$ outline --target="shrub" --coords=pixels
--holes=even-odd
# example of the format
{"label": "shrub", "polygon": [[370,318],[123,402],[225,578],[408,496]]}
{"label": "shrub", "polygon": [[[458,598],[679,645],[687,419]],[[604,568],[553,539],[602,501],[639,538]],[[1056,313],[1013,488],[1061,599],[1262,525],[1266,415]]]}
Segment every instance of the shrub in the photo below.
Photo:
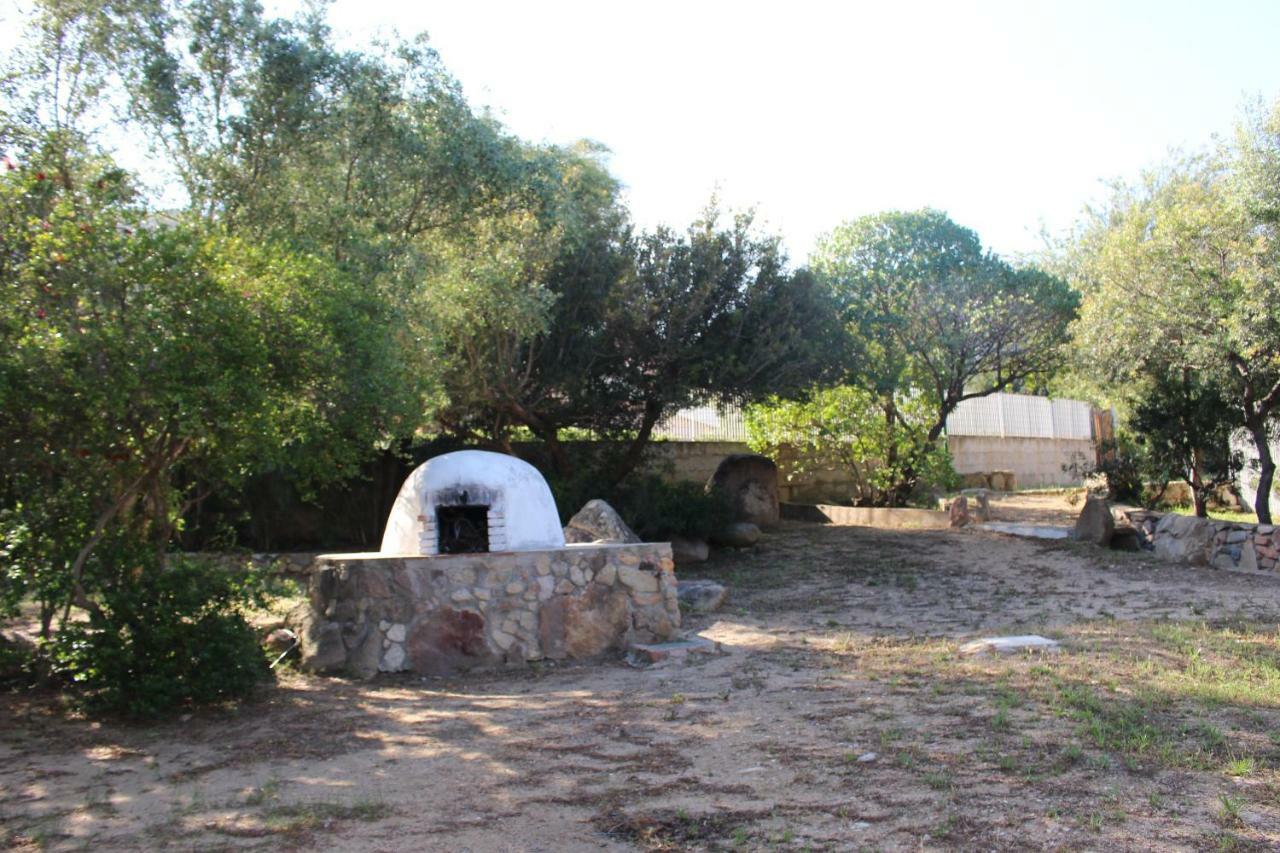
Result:
{"label": "shrub", "polygon": [[732,510],[722,494],[705,491],[703,486],[689,482],[668,482],[655,474],[634,475],[622,484],[618,496],[618,510],[641,538],[650,541],[663,541],[673,535],[706,539],[732,521]]}
{"label": "shrub", "polygon": [[813,389],[804,399],[792,400],[774,399],[746,408],[745,415],[751,449],[781,461],[784,476],[791,477],[815,470],[836,469],[847,471],[852,481],[850,500],[858,506],[902,506],[914,501],[930,504],[932,490],[950,491],[959,484],[945,441],[929,438],[934,408],[924,394],[878,393],[851,386]]}
{"label": "shrub", "polygon": [[641,538],[648,541],[663,541],[673,535],[705,539],[732,521],[732,511],[722,495],[709,493],[699,484],[679,481],[671,482],[656,474],[634,472],[617,486],[609,487],[596,465],[579,467],[575,476],[548,479],[564,523],[590,500],[597,498],[606,500]]}
{"label": "shrub", "polygon": [[[1140,448],[1126,446],[1122,447],[1116,441],[1107,441],[1098,446],[1103,461],[1097,462],[1078,453],[1074,462],[1062,466],[1063,471],[1083,482],[1099,477],[1105,483],[1108,500],[1124,503],[1142,503],[1149,494],[1145,481],[1151,467],[1141,453]],[[1163,487],[1156,491],[1163,493]]]}
{"label": "shrub", "polygon": [[223,570],[209,563],[177,558],[169,568],[148,567],[104,592],[100,606],[92,612],[88,621],[66,625],[54,641],[55,670],[81,689],[79,697],[85,708],[141,718],[160,717],[187,706],[244,698],[269,675],[265,656],[243,614],[244,606],[261,600],[261,587],[255,576]]}

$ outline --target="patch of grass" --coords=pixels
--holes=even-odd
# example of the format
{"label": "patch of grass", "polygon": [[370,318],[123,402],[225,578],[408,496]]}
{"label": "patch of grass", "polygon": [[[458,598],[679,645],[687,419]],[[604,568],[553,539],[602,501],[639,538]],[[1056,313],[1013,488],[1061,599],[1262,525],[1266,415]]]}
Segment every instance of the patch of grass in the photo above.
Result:
{"label": "patch of grass", "polygon": [[1252,756],[1244,756],[1231,759],[1227,764],[1225,771],[1228,775],[1236,777],[1247,776],[1253,774],[1257,768],[1257,762]]}
{"label": "patch of grass", "polygon": [[1240,810],[1245,802],[1244,797],[1234,797],[1224,793],[1219,796],[1219,808],[1218,819],[1224,825],[1238,825],[1241,821]]}
{"label": "patch of grass", "polygon": [[[1208,515],[1210,519],[1247,524],[1257,524],[1257,515],[1251,511],[1240,511],[1223,508],[1208,508]],[[1194,505],[1179,505],[1169,507],[1169,511],[1182,515],[1194,515]]]}
{"label": "patch of grass", "polygon": [[264,817],[267,827],[274,832],[289,834],[306,833],[320,828],[332,822],[343,821],[371,822],[381,820],[394,813],[394,809],[388,804],[378,801],[358,801],[350,805],[323,801],[297,804],[276,804],[267,809]]}
{"label": "patch of grass", "polygon": [[924,774],[924,778],[927,785],[934,790],[942,791],[951,789],[953,782],[953,777],[945,771],[931,771]]}
{"label": "patch of grass", "polygon": [[654,850],[668,850],[685,849],[695,844],[700,847],[708,843],[729,837],[737,847],[747,845],[751,840],[751,825],[769,813],[764,813],[727,810],[703,814],[691,814],[683,808],[674,811],[666,810],[629,815],[616,811],[598,815],[593,821],[598,829],[610,836],[632,842],[643,849]]}

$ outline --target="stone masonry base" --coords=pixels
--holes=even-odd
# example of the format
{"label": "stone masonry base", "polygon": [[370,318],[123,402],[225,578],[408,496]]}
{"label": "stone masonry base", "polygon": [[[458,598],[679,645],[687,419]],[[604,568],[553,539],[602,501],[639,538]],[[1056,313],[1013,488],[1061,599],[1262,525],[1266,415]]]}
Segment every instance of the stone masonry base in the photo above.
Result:
{"label": "stone masonry base", "polygon": [[543,659],[588,659],[635,645],[674,638],[680,625],[671,549],[667,542],[623,545],[586,544],[554,550],[435,556],[402,556],[379,553],[318,556],[310,581],[310,614],[302,633],[302,665],[310,671],[349,674],[368,679],[380,671],[437,675]]}

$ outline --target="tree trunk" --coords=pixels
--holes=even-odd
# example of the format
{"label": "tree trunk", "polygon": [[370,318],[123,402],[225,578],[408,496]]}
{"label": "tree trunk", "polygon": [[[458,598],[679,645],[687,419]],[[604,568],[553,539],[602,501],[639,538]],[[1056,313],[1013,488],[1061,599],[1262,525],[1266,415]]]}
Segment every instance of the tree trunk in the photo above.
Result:
{"label": "tree trunk", "polygon": [[663,405],[657,401],[651,400],[646,402],[640,430],[630,443],[627,450],[614,470],[609,483],[610,487],[616,486],[642,462],[646,450],[654,428],[662,413]]}
{"label": "tree trunk", "polygon": [[1250,433],[1258,453],[1260,465],[1258,484],[1254,507],[1258,523],[1263,524],[1272,524],[1270,501],[1276,466],[1271,453],[1265,422],[1249,426]]}
{"label": "tree trunk", "polygon": [[1201,473],[1201,452],[1197,449],[1192,450],[1191,476],[1190,481],[1195,515],[1199,518],[1207,518],[1207,496]]}

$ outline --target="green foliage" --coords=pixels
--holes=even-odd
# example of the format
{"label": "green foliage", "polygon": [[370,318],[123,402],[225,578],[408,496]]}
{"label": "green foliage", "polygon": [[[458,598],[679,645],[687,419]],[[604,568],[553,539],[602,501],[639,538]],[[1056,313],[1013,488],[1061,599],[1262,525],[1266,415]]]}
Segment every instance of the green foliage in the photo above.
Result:
{"label": "green foliage", "polygon": [[242,608],[261,599],[261,589],[257,579],[191,560],[175,560],[166,568],[148,564],[146,556],[122,551],[112,554],[117,565],[134,565],[103,590],[100,604],[87,621],[68,624],[56,637],[54,648],[55,671],[76,686],[81,702],[91,710],[148,718],[171,714],[183,707],[244,698],[269,676],[266,659],[254,633],[243,617]]}
{"label": "green foliage", "polygon": [[1004,390],[1038,386],[1058,368],[1078,299],[1064,281],[1035,268],[1015,268],[983,249],[977,235],[935,210],[883,213],[844,223],[820,240],[811,262],[815,273],[829,283],[842,307],[857,383],[880,394],[923,395],[935,410],[927,429],[931,440],[942,434],[947,416],[962,401]]}
{"label": "green foliage", "polygon": [[571,476],[551,474],[548,479],[564,524],[591,499],[600,498],[606,500],[644,541],[664,541],[674,535],[706,540],[732,522],[732,511],[724,497],[695,483],[668,480],[657,474],[635,471],[619,483],[610,486],[602,475],[617,463],[606,454],[584,457]]}
{"label": "green foliage", "polygon": [[661,541],[675,535],[691,538],[709,539],[733,520],[731,509],[722,495],[708,491],[701,485],[685,481],[670,482],[654,474],[633,474],[618,487],[618,510],[644,541]]}
{"label": "green foliage", "polygon": [[318,258],[245,242],[180,222],[164,227],[147,221],[121,173],[108,162],[79,157],[59,159],[53,149],[47,171],[35,163],[0,176],[0,273],[7,284],[0,296],[0,434],[7,451],[0,463],[0,550],[6,559],[0,591],[8,605],[29,590],[42,602],[45,633],[53,612],[72,598],[92,597],[91,577],[101,566],[94,548],[112,537],[127,536],[165,549],[185,511],[215,488],[235,487],[249,471],[288,464],[307,482],[320,482],[350,470],[407,409],[397,387],[397,357],[385,334],[380,305]]}
{"label": "green foliage", "polygon": [[1136,433],[1149,467],[1148,480],[1159,484],[1182,479],[1191,485],[1197,516],[1206,517],[1208,500],[1223,485],[1233,482],[1242,464],[1239,454],[1232,450],[1231,437],[1237,422],[1222,395],[1222,389],[1185,370],[1178,376],[1156,375],[1136,402],[1131,428]]}
{"label": "green foliage", "polygon": [[958,484],[945,443],[929,436],[934,410],[923,396],[877,394],[851,385],[813,390],[805,399],[790,401],[775,399],[746,409],[745,414],[750,446],[757,452],[782,461],[786,478],[824,469],[840,469],[849,472],[854,480],[853,505],[901,506],[913,496],[932,488],[949,490]]}
{"label": "green foliage", "polygon": [[1150,481],[1148,474],[1150,467],[1141,447],[1129,442],[1111,441],[1098,446],[1101,462],[1081,461],[1064,466],[1064,470],[1072,474],[1073,478],[1082,481],[1094,476],[1100,476],[1106,484],[1108,500],[1131,504],[1145,504],[1148,493],[1146,484]]}
{"label": "green foliage", "polygon": [[[1270,519],[1266,496],[1274,468],[1267,442],[1280,404],[1280,320],[1273,308],[1280,299],[1280,281],[1275,272],[1280,243],[1268,198],[1280,197],[1280,189],[1268,183],[1280,158],[1280,137],[1273,133],[1280,107],[1245,124],[1234,144],[1214,153],[1182,158],[1144,176],[1136,186],[1117,185],[1110,202],[1082,226],[1072,249],[1073,278],[1084,299],[1076,334],[1081,361],[1094,365],[1101,380],[1129,389],[1130,400],[1151,384],[1186,375],[1221,400],[1223,415],[1251,434],[1263,467],[1263,483],[1257,507],[1260,520]],[[1150,411],[1149,424],[1182,420],[1180,394],[1170,394],[1163,413]],[[1220,439],[1193,438],[1202,453],[1224,455]]]}
{"label": "green foliage", "polygon": [[[618,482],[639,464],[656,423],[679,407],[704,399],[754,399],[769,393],[792,393],[828,370],[834,311],[823,285],[804,272],[789,272],[777,239],[759,234],[748,215],[726,221],[714,208],[683,233],[664,228],[636,237],[616,199],[617,186],[593,157],[599,152],[581,149],[562,153],[560,187],[547,224],[520,220],[525,237],[508,222],[503,230],[484,232],[459,255],[465,273],[441,293],[451,301],[439,310],[454,318],[445,361],[454,366],[448,385],[455,410],[446,413],[446,427],[503,446],[517,428],[526,428],[546,444],[554,471],[571,474],[572,460],[560,445],[563,434],[577,430],[629,444],[611,471],[602,472],[607,483]],[[477,274],[494,288],[475,287]]]}

